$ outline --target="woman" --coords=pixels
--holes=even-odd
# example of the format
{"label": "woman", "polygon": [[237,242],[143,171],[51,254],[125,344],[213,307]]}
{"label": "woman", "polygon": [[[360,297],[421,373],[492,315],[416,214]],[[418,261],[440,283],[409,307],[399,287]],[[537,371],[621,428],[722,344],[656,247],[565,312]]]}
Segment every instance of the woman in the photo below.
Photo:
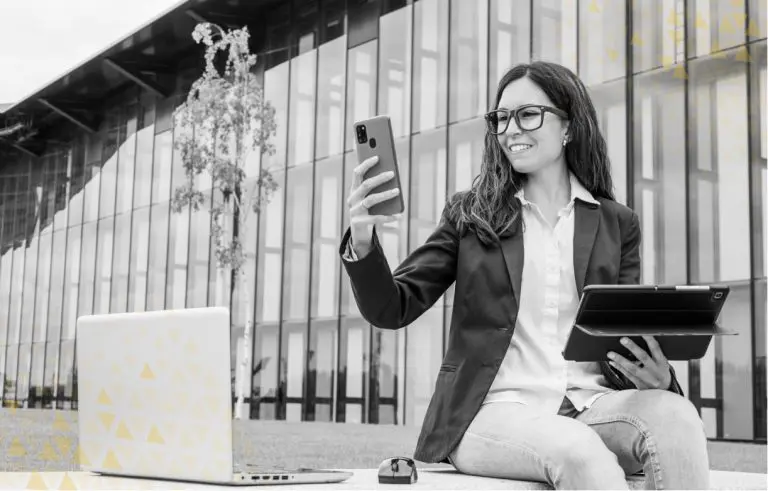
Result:
{"label": "woman", "polygon": [[396,192],[368,193],[392,174],[363,180],[362,175],[377,162],[373,158],[357,166],[349,199],[350,225],[339,248],[361,313],[372,325],[386,329],[402,329],[423,313],[455,282],[455,298],[448,346],[413,457],[424,462],[451,462],[461,473],[546,482],[556,488],[627,488],[625,477],[643,470],[651,487],[708,489],[708,459],[705,434],[697,410],[683,395],[672,370],[655,340],[647,337],[648,353],[627,339],[635,363],[614,353],[610,363],[577,363],[564,361],[561,353],[585,284],[637,284],[640,276],[640,227],[636,213],[614,200],[606,145],[599,131],[594,107],[582,82],[567,68],[551,63],[537,62],[513,67],[499,82],[493,111],[485,116],[487,124],[482,170],[469,191],[454,194],[445,208],[438,228],[392,274],[375,233],[375,226],[397,218],[369,215],[368,207],[396,196]]}

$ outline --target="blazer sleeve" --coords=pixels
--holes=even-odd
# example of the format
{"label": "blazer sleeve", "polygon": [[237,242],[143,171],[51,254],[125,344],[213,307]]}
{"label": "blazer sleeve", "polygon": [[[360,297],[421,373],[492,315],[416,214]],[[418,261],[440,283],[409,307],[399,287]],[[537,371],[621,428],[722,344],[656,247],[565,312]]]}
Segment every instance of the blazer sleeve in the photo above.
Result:
{"label": "blazer sleeve", "polygon": [[[621,263],[619,274],[619,284],[639,284],[640,280],[641,264],[640,249],[642,236],[638,217],[633,210],[629,222],[629,227],[622,227]],[[673,367],[670,365],[671,381],[668,390],[684,397],[684,393],[678,381]],[[612,371],[630,388],[635,388],[634,384],[620,372],[609,366]]]}
{"label": "blazer sleeve", "polygon": [[423,245],[414,250],[392,273],[374,228],[372,244],[372,250],[362,258],[353,261],[345,254],[351,235],[349,227],[343,237],[339,251],[341,259],[350,280],[352,293],[363,318],[376,327],[387,329],[397,329],[407,326],[433,305],[454,281],[456,276],[459,237],[457,231],[444,217]]}

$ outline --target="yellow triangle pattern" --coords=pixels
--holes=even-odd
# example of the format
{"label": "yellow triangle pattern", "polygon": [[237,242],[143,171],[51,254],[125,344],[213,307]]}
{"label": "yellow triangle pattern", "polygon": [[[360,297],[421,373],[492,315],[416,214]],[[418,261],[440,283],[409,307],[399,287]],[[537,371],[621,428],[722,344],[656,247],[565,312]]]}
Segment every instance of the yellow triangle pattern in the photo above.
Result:
{"label": "yellow triangle pattern", "polygon": [[639,46],[637,47],[643,46],[643,42],[642,39],[638,33],[635,33],[632,38],[631,43],[634,46]]}
{"label": "yellow triangle pattern", "polygon": [[595,13],[600,13],[600,10],[597,0],[592,0],[589,7],[590,12]]}
{"label": "yellow triangle pattern", "polygon": [[140,376],[143,379],[148,380],[153,379],[156,377],[147,363],[146,362]]}
{"label": "yellow triangle pattern", "polygon": [[759,30],[755,21],[754,20],[750,20],[747,30],[747,35],[754,38],[760,36]]}
{"label": "yellow triangle pattern", "polygon": [[751,61],[751,58],[746,48],[742,47],[737,52],[735,58],[738,61],[747,62]]}
{"label": "yellow triangle pattern", "polygon": [[695,21],[695,27],[698,29],[704,29],[708,27],[707,23],[704,19],[701,14],[697,14]]}
{"label": "yellow triangle pattern", "polygon": [[680,64],[675,68],[674,73],[674,77],[676,78],[683,79],[687,79],[687,73],[685,69],[684,65]]}
{"label": "yellow triangle pattern", "polygon": [[113,403],[104,389],[102,389],[97,400],[99,404],[107,405],[111,405]]}
{"label": "yellow triangle pattern", "polygon": [[99,417],[106,430],[109,431],[114,420],[115,419],[115,415],[111,413],[107,413],[103,412],[99,413]]}
{"label": "yellow triangle pattern", "polygon": [[75,453],[76,457],[76,462],[80,465],[90,466],[91,464],[84,451],[81,446],[78,446]]}
{"label": "yellow triangle pattern", "polygon": [[61,454],[66,454],[70,451],[71,447],[71,442],[69,438],[60,436],[55,438],[57,448],[58,448]]}
{"label": "yellow triangle pattern", "polygon": [[69,424],[63,417],[62,413],[57,412],[54,418],[53,428],[58,431],[69,431]]}
{"label": "yellow triangle pattern", "polygon": [[59,460],[59,457],[53,448],[50,443],[45,443],[40,453],[38,458],[41,460],[50,462]]}
{"label": "yellow triangle pattern", "polygon": [[185,351],[186,349],[187,354],[196,354],[198,350],[198,349],[195,343],[190,340],[185,346]]}
{"label": "yellow triangle pattern", "polygon": [[43,479],[40,473],[36,472],[32,472],[30,476],[26,489],[31,490],[45,490],[49,489],[47,485]]}
{"label": "yellow triangle pattern", "polygon": [[68,473],[65,473],[64,477],[58,488],[59,490],[64,491],[72,491],[78,489],[74,482],[72,480]]}
{"label": "yellow triangle pattern", "polygon": [[123,439],[129,440],[133,440],[133,437],[124,422],[120,422],[117,429],[116,434],[117,437]]}
{"label": "yellow triangle pattern", "polygon": [[8,451],[8,455],[12,457],[21,457],[26,455],[26,451],[24,447],[18,438],[14,438],[11,443]]}
{"label": "yellow triangle pattern", "polygon": [[116,456],[112,450],[109,450],[106,455],[102,464],[104,468],[112,470],[120,470],[121,468]]}
{"label": "yellow triangle pattern", "polygon": [[153,425],[151,429],[150,430],[147,440],[148,442],[153,443],[160,444],[164,444],[165,442],[157,428]]}
{"label": "yellow triangle pattern", "polygon": [[607,51],[610,60],[615,62],[618,58],[619,54],[618,50],[611,48],[610,47]]}

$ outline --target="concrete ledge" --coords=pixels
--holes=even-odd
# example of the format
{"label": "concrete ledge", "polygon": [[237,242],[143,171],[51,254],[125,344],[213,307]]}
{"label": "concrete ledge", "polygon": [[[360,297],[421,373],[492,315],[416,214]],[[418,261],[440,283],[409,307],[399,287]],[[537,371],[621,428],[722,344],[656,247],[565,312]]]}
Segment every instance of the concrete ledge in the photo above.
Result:
{"label": "concrete ledge", "polygon": [[[426,469],[419,471],[419,481],[413,485],[379,485],[377,477],[377,471],[373,469],[346,469],[354,474],[352,478],[342,483],[317,485],[241,486],[216,486],[193,483],[107,477],[101,476],[87,472],[18,472],[0,473],[0,490],[13,489],[39,489],[142,490],[197,489],[262,489],[266,488],[280,490],[290,489],[305,490],[354,490],[385,489],[402,490],[406,489],[423,490],[439,489],[448,490],[546,490],[553,489],[543,483],[495,479],[463,475],[452,469]],[[711,489],[768,489],[768,476],[761,474],[720,471],[712,471]],[[644,483],[642,478],[628,478],[630,489],[644,489]]]}

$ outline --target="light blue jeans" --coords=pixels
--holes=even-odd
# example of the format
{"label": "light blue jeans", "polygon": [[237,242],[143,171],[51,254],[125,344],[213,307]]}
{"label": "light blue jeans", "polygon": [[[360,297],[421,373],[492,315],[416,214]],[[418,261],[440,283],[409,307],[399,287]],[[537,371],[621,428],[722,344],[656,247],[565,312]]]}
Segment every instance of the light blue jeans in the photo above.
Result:
{"label": "light blue jeans", "polygon": [[647,489],[709,489],[709,463],[704,426],[695,408],[686,398],[668,391],[654,390],[622,390],[602,396],[589,408],[580,413],[566,400],[558,414],[545,414],[533,408],[518,403],[491,403],[483,406],[450,456],[451,461],[458,471],[467,474],[512,479],[546,482],[556,489],[627,489],[626,476],[644,470]]}

